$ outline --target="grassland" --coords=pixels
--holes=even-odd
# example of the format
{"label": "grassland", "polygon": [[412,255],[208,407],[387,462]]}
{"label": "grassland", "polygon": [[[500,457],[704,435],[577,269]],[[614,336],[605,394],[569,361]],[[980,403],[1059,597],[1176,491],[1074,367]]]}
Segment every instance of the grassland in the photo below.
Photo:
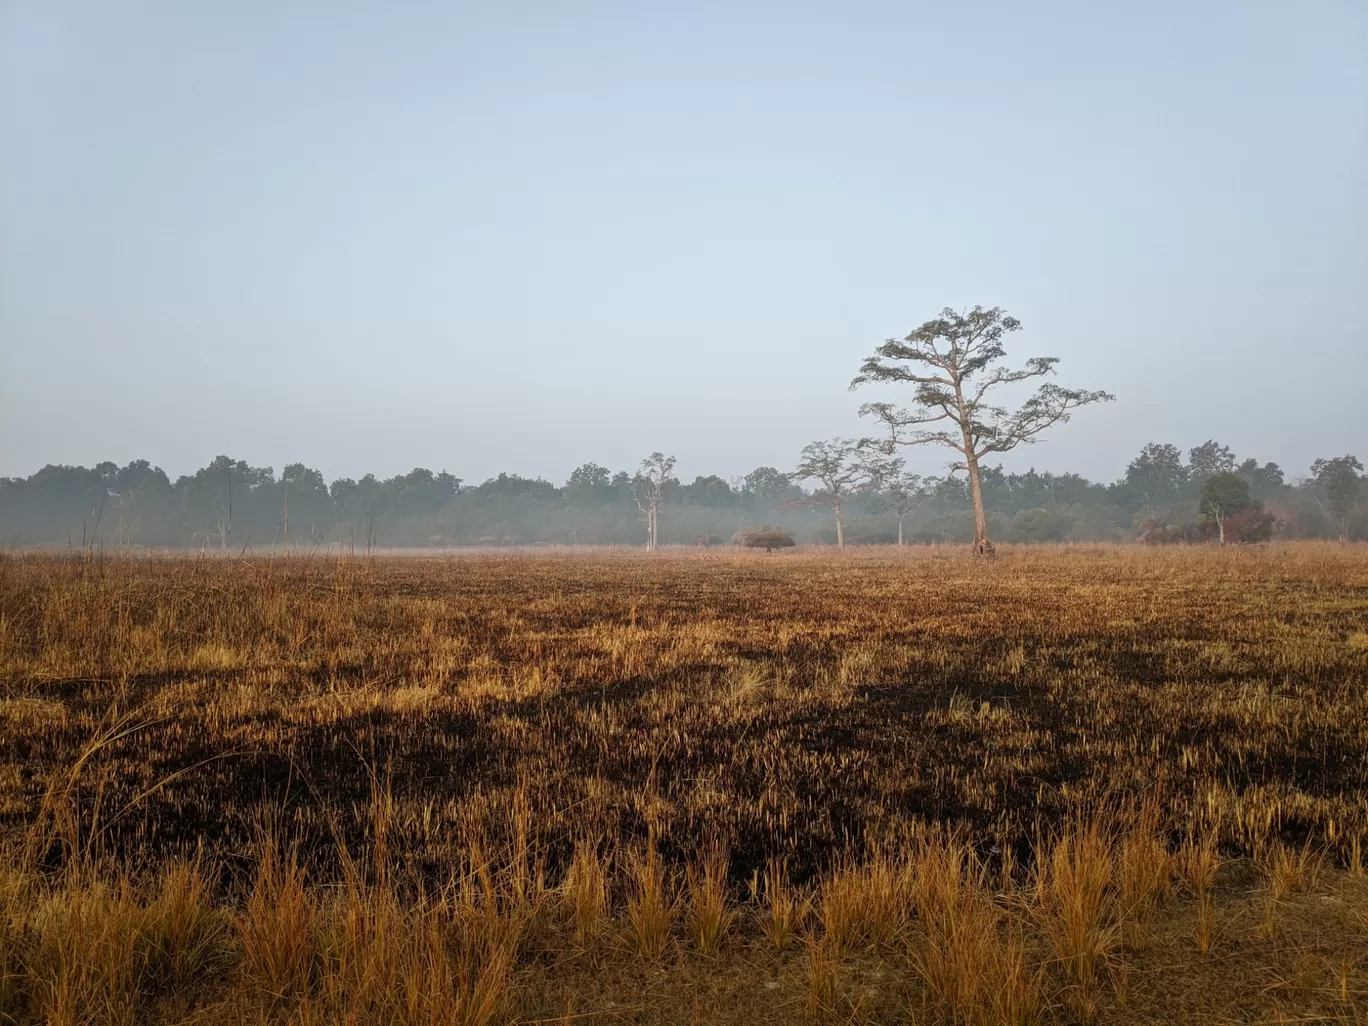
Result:
{"label": "grassland", "polygon": [[433,559],[116,559],[13,556],[0,559],[0,1022],[603,1023],[854,1021],[975,1023],[1368,1021],[1368,548],[1305,543],[1244,549],[1025,548],[982,562],[950,549],[897,552],[492,554]]}

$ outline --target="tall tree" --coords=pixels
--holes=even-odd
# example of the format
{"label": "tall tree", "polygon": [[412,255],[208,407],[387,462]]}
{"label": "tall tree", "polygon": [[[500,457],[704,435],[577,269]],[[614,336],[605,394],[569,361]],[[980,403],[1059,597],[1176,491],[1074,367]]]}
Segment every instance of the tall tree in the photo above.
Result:
{"label": "tall tree", "polygon": [[1364,470],[1363,465],[1355,456],[1347,455],[1332,459],[1317,459],[1312,465],[1313,493],[1318,503],[1323,506],[1337,522],[1340,542],[1347,542],[1349,533],[1349,516],[1362,491],[1362,482],[1358,474]]}
{"label": "tall tree", "polygon": [[654,550],[658,547],[660,511],[666,489],[672,481],[672,472],[677,459],[673,456],[665,456],[659,452],[655,452],[643,461],[632,482],[632,489],[640,517],[647,523],[647,550]]}
{"label": "tall tree", "polygon": [[1257,460],[1251,457],[1243,461],[1238,468],[1238,472],[1250,482],[1253,495],[1257,498],[1268,498],[1273,496],[1284,487],[1284,473],[1276,463],[1268,462],[1260,466]]}
{"label": "tall tree", "polygon": [[914,407],[906,411],[886,402],[867,403],[859,412],[877,416],[889,430],[888,451],[895,445],[942,444],[956,451],[962,457],[951,465],[952,472],[963,470],[968,476],[974,515],[974,552],[991,555],[979,460],[992,453],[1004,453],[1031,441],[1048,427],[1067,420],[1074,408],[1115,398],[1106,392],[1065,389],[1051,382],[1040,385],[1035,394],[1014,411],[988,401],[993,389],[1053,373],[1057,357],[1034,357],[1016,370],[1000,364],[1005,357],[1004,336],[1021,328],[1020,322],[997,307],[987,309],[977,306],[962,315],[947,307],[938,318],[924,323],[903,339],[887,339],[863,364],[851,388],[876,381],[913,384]]}
{"label": "tall tree", "polygon": [[1125,481],[1143,497],[1146,505],[1152,506],[1177,499],[1187,478],[1187,470],[1183,463],[1181,451],[1172,444],[1150,442],[1145,445],[1138,456],[1127,466]]}
{"label": "tall tree", "polygon": [[1236,468],[1236,458],[1228,446],[1222,445],[1214,440],[1209,440],[1189,450],[1188,473],[1191,480],[1200,483],[1215,474],[1231,472]]}
{"label": "tall tree", "polygon": [[568,489],[589,491],[594,490],[606,490],[610,484],[610,472],[605,468],[593,462],[589,462],[581,465],[572,471],[566,485]]}
{"label": "tall tree", "polygon": [[589,462],[581,465],[571,472],[564,489],[564,497],[573,505],[605,504],[613,500],[613,489],[609,470],[593,462]]}
{"label": "tall tree", "polygon": [[760,500],[771,501],[780,498],[789,485],[788,477],[773,467],[761,466],[744,476],[744,490]]}
{"label": "tall tree", "polygon": [[837,438],[826,441],[815,441],[804,447],[797,467],[791,476],[795,481],[814,479],[820,485],[808,501],[813,505],[830,509],[834,512],[838,547],[844,547],[842,506],[851,496],[860,490],[876,484],[892,470],[892,461],[875,450],[863,446],[855,439]]}

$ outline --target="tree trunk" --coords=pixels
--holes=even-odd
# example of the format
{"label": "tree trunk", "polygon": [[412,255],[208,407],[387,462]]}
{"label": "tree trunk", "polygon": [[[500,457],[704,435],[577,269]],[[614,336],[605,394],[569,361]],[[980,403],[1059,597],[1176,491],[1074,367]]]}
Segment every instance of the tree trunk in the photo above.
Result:
{"label": "tree trunk", "polygon": [[980,472],[971,427],[972,417],[964,399],[960,380],[957,376],[955,384],[956,405],[958,413],[957,421],[961,428],[966,471],[969,478],[971,500],[973,509],[974,525],[973,551],[975,555],[994,556],[995,548],[989,537],[986,515],[983,499]]}
{"label": "tree trunk", "polygon": [[898,522],[898,527],[897,544],[899,548],[903,547],[904,543],[903,526],[903,522],[900,518]]}
{"label": "tree trunk", "polygon": [[1216,518],[1218,529],[1218,537],[1220,546],[1225,544],[1223,517],[1218,511]]}
{"label": "tree trunk", "polygon": [[983,498],[979,466],[976,457],[972,454],[971,441],[966,435],[966,464],[969,481],[974,520],[973,552],[977,555],[994,556],[995,548],[989,537],[985,508]]}
{"label": "tree trunk", "polygon": [[841,511],[839,501],[837,501],[834,507],[838,548],[843,548],[844,544],[843,539],[843,529],[841,517]]}

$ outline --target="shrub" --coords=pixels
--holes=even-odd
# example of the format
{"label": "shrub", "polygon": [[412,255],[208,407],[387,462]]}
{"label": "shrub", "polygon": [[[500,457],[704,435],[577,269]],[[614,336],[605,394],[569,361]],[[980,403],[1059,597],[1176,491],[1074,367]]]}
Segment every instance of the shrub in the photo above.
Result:
{"label": "shrub", "polygon": [[764,548],[768,553],[778,548],[792,547],[796,544],[791,534],[787,531],[770,527],[766,525],[756,529],[744,529],[738,532],[733,538],[733,543],[747,548]]}

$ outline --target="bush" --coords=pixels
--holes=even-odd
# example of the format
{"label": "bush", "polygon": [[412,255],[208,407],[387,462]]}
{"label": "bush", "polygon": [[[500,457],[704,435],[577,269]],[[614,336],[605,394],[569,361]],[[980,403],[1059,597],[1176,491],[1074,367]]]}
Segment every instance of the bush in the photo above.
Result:
{"label": "bush", "polygon": [[1150,516],[1141,522],[1137,539],[1139,543],[1152,545],[1169,544],[1198,541],[1201,537],[1196,525],[1171,518],[1161,512]]}
{"label": "bush", "polygon": [[796,544],[791,534],[787,531],[770,527],[766,525],[756,529],[744,529],[738,532],[733,538],[733,543],[747,548],[764,548],[768,553],[778,548],[792,547]]}
{"label": "bush", "polygon": [[[1257,504],[1253,507],[1245,509],[1224,518],[1224,535],[1227,542],[1242,543],[1253,543],[1267,541],[1272,538],[1277,520],[1275,516]],[[1203,535],[1209,538],[1217,536],[1218,530],[1215,524],[1207,523],[1203,525]]]}

